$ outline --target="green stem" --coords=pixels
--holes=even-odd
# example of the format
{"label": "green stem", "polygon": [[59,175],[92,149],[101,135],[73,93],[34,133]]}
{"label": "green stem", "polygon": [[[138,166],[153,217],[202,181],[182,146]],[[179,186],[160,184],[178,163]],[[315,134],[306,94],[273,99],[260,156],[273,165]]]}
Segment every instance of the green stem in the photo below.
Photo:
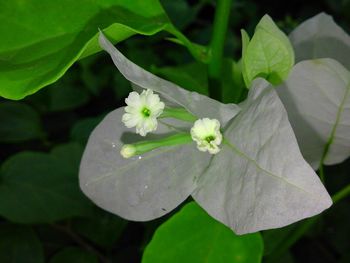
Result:
{"label": "green stem", "polygon": [[319,174],[320,180],[321,180],[324,185],[325,183],[325,178],[324,167],[323,162],[321,162],[319,168]]}
{"label": "green stem", "polygon": [[212,98],[219,100],[221,100],[221,78],[223,59],[223,54],[225,42],[229,19],[230,11],[232,0],[218,0],[215,15],[213,29],[213,33],[210,45],[211,57],[208,67],[209,81],[210,84],[209,89],[209,93]]}
{"label": "green stem", "polygon": [[133,156],[140,155],[161,147],[171,146],[185,144],[192,142],[191,134],[187,133],[179,133],[174,135],[173,135],[163,138],[155,140],[142,141],[132,144],[126,144],[122,147],[121,154],[124,158],[129,158]]}
{"label": "green stem", "polygon": [[332,199],[334,204],[339,202],[339,201],[343,199],[349,195],[350,195],[350,184],[348,185],[347,186],[343,188],[332,196]]}
{"label": "green stem", "polygon": [[207,48],[201,45],[191,42],[184,34],[171,24],[171,25],[166,26],[164,30],[175,36],[177,40],[173,39],[168,39],[175,43],[180,44],[188,48],[189,51],[195,59],[203,63],[207,64],[209,60],[209,56]]}
{"label": "green stem", "polygon": [[161,118],[173,118],[185,121],[192,122],[196,121],[198,118],[190,113],[186,110],[182,108],[165,108],[163,111],[163,112],[160,117]]}
{"label": "green stem", "polygon": [[[268,256],[264,262],[267,263],[273,263],[277,262],[284,253],[297,241],[317,222],[320,217],[321,216],[316,216],[305,220],[293,231],[292,232],[287,238],[280,243],[281,245],[278,246],[271,255]],[[349,184],[333,195],[332,198],[334,204],[338,203],[340,201],[350,195],[350,184]]]}

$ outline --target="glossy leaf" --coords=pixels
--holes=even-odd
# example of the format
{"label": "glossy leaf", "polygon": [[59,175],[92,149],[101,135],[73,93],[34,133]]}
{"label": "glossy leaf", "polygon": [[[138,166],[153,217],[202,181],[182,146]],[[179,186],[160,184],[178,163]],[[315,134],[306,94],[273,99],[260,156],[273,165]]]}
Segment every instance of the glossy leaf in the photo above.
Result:
{"label": "glossy leaf", "polygon": [[65,0],[58,2],[35,0],[25,1],[16,0],[12,1],[1,1],[0,33],[3,40],[0,44],[0,96],[12,99],[20,99],[59,79],[76,60],[94,53],[100,50],[97,40],[98,28],[105,29],[107,34],[116,42],[123,40],[137,33],[148,35],[155,34],[170,24],[166,14],[157,0],[142,0],[138,1],[120,0],[109,0],[97,1],[79,0],[75,1]]}
{"label": "glossy leaf", "polygon": [[280,87],[277,90],[288,112],[288,115],[298,140],[302,152],[306,160],[317,170],[321,162],[328,165],[339,163],[350,156],[350,72],[346,69],[338,62],[332,59],[318,59],[299,62],[293,69],[288,80]]}
{"label": "glossy leaf", "polygon": [[0,142],[10,143],[21,142],[30,140],[43,138],[45,136],[39,114],[35,110],[29,106],[25,104],[21,103],[9,102],[0,102]]}
{"label": "glossy leaf", "polygon": [[301,24],[291,33],[289,37],[295,51],[296,61],[297,62],[304,60],[320,58],[331,58],[336,60],[342,64],[350,71],[350,36],[341,28],[335,23],[332,17],[324,13],[321,13],[307,20]]}
{"label": "glossy leaf", "polygon": [[44,263],[44,255],[42,246],[38,238],[33,230],[29,227],[23,226],[19,226],[2,223],[0,226],[0,262],[7,263],[7,262],[16,263]]}
{"label": "glossy leaf", "polygon": [[72,247],[68,247],[59,252],[53,256],[53,258],[48,262],[51,263],[66,263],[70,262],[79,263],[98,263],[98,259],[96,255],[95,255],[90,252],[88,252],[79,248]]}
{"label": "glossy leaf", "polygon": [[269,87],[266,81],[258,79],[253,84],[246,101],[241,104],[242,111],[229,124],[225,129],[224,134],[226,141],[220,153],[214,156],[204,174],[200,177],[195,191],[192,195],[197,202],[213,217],[233,229],[236,233],[241,234],[285,226],[299,220],[316,215],[330,206],[333,202],[316,174],[303,158],[301,154],[286,112],[283,105],[273,87]]}
{"label": "glossy leaf", "polygon": [[288,74],[294,63],[294,52],[287,36],[279,29],[268,15],[265,15],[260,21],[256,27],[254,35],[250,41],[246,32],[242,29],[242,59],[243,75],[246,86],[250,88],[252,80],[258,77],[263,77],[271,83],[277,85],[287,78]]}
{"label": "glossy leaf", "polygon": [[176,214],[157,229],[151,241],[146,248],[143,256],[142,263],[159,263],[163,262],[172,263],[183,262],[200,263],[204,262],[211,263],[224,263],[228,262],[235,263],[257,263],[261,262],[263,250],[263,244],[262,239],[259,233],[240,236],[235,235],[232,231],[212,218],[201,208],[196,203],[192,202],[185,206]]}
{"label": "glossy leaf", "polygon": [[89,215],[91,211],[91,204],[81,193],[78,188],[78,166],[82,149],[79,145],[72,144],[55,147],[50,154],[34,152],[22,152],[15,155],[6,160],[1,167],[0,174],[1,183],[0,186],[0,215],[14,222],[27,223],[49,223],[74,216],[80,216]]}

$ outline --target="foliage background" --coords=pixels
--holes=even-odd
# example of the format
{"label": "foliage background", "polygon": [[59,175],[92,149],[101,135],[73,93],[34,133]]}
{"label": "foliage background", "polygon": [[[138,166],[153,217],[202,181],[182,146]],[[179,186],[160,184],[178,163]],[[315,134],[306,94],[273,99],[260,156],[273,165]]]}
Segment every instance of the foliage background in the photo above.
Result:
{"label": "foliage background", "polygon": [[[107,55],[103,52],[78,61],[59,81],[20,101],[0,100],[0,262],[88,262],[140,262],[144,248],[149,242],[155,230],[174,213],[160,219],[144,223],[128,222],[95,207],[79,192],[77,174],[80,156],[90,132],[106,113],[122,105],[125,97],[130,90],[129,84],[118,72]],[[350,0],[321,0],[277,2],[270,0],[237,0],[233,3],[225,48],[226,56],[238,60],[241,55],[240,29],[245,28],[251,35],[258,21],[266,13],[272,17],[284,32],[288,33],[302,21],[322,11],[329,13],[349,34],[350,18]],[[206,93],[207,80],[203,74],[206,66],[193,63],[193,59],[186,49],[165,39],[168,35],[163,32],[151,37],[136,35],[118,45],[122,52],[135,63],[186,88]],[[276,262],[350,262],[350,227],[348,223],[350,219],[349,197],[332,208],[299,240]],[[162,4],[174,24],[191,40],[204,45],[209,44],[214,14],[214,1],[161,0]],[[336,166],[326,167],[327,187],[331,194],[349,182],[350,160]],[[288,236],[294,225],[281,230],[264,232],[266,262],[278,242]]]}

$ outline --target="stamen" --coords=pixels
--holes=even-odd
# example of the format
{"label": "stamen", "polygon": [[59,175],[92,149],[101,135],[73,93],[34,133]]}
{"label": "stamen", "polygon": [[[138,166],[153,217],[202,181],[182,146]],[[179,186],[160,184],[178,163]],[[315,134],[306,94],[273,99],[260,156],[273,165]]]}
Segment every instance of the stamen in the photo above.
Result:
{"label": "stamen", "polygon": [[147,107],[143,108],[142,112],[141,110],[142,114],[146,117],[149,117],[151,115],[151,111],[147,108],[145,108]]}
{"label": "stamen", "polygon": [[211,135],[209,137],[208,135],[205,139],[209,144],[210,142],[215,140],[215,137]]}

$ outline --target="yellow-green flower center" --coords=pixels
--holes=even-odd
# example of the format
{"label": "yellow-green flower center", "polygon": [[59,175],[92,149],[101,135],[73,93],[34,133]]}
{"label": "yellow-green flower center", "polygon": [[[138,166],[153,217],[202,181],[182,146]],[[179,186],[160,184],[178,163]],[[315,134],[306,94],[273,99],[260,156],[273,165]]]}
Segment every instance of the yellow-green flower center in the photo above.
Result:
{"label": "yellow-green flower center", "polygon": [[151,115],[151,111],[147,108],[146,107],[142,109],[141,113],[142,113],[144,117],[149,117]]}
{"label": "yellow-green flower center", "polygon": [[209,137],[208,135],[205,139],[209,144],[210,142],[215,140],[215,137],[211,135]]}

